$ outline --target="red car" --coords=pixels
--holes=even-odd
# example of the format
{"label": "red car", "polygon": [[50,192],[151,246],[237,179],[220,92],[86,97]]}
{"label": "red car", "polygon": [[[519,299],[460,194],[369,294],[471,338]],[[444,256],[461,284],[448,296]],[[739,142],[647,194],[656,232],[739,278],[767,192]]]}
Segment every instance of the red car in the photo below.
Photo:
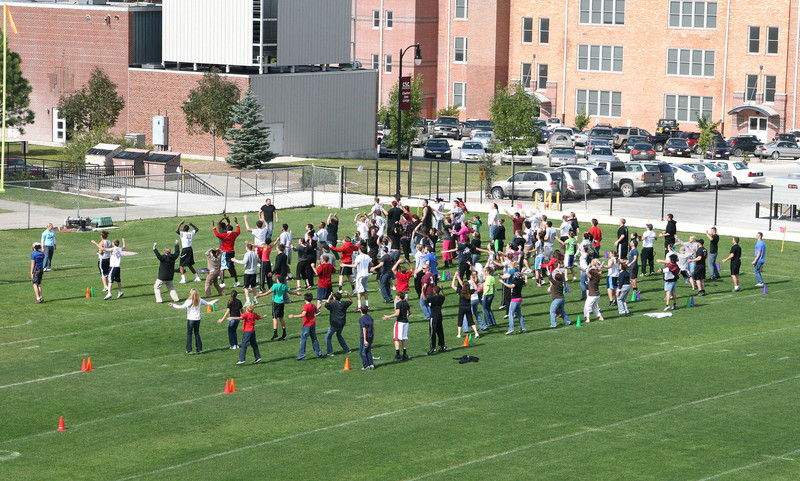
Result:
{"label": "red car", "polygon": [[[687,142],[692,150],[695,151],[697,142],[700,136],[700,132],[683,132],[680,136],[680,138],[684,138]],[[697,153],[699,152],[694,152]]]}

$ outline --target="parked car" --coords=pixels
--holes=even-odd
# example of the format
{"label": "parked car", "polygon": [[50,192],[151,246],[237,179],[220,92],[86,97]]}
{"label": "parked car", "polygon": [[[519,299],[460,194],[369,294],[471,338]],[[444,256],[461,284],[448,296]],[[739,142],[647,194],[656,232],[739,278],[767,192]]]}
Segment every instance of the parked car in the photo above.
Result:
{"label": "parked car", "polygon": [[556,117],[552,117],[547,119],[546,122],[549,127],[560,127],[562,123],[561,124],[561,119]]}
{"label": "parked car", "polygon": [[732,154],[737,157],[741,157],[745,153],[754,153],[761,143],[756,137],[747,135],[748,136],[739,136],[731,138],[728,142],[729,148]]}
{"label": "parked car", "polygon": [[583,198],[589,194],[587,187],[583,180],[581,180],[579,172],[571,170],[560,170],[563,177],[563,182],[560,188],[562,198]]}
{"label": "parked car", "polygon": [[643,196],[648,195],[650,191],[661,187],[661,174],[647,171],[643,166],[638,163],[627,163],[620,161],[614,161],[612,162],[600,161],[596,165],[603,168],[612,174],[613,188],[620,191],[624,197],[630,197],[636,194]]}
{"label": "parked car", "polygon": [[630,136],[627,140],[625,147],[623,149],[625,152],[630,154],[636,144],[649,143],[648,137],[642,136]]}
{"label": "parked car", "polygon": [[730,151],[728,146],[725,142],[720,140],[712,143],[707,151],[704,156],[705,159],[730,159]]}
{"label": "parked car", "polygon": [[432,138],[426,142],[424,152],[424,158],[447,159],[451,159],[452,157],[451,148],[449,142],[445,139]]}
{"label": "parked car", "polygon": [[573,135],[573,141],[574,141],[576,145],[584,146],[587,144],[588,140],[588,134],[586,131],[580,132],[582,131],[576,131]]}
{"label": "parked car", "polygon": [[584,157],[588,158],[589,155],[592,149],[596,147],[602,147],[611,148],[607,140],[603,139],[592,139],[588,141],[588,142],[584,150]]}
{"label": "parked car", "polygon": [[613,161],[618,159],[611,148],[606,146],[595,146],[590,149],[587,158],[587,163],[592,163],[602,161]]}
{"label": "parked car", "polygon": [[680,138],[671,138],[666,142],[664,152],[664,156],[672,156],[691,157],[691,149],[686,139]]}
{"label": "parked car", "polygon": [[719,183],[720,187],[729,186],[733,186],[733,177],[730,171],[725,170],[713,163],[707,162],[692,162],[686,164],[705,174],[706,176],[706,188],[709,188],[713,186],[717,183]]}
{"label": "parked car", "polygon": [[588,138],[589,142],[595,139],[600,139],[605,140],[613,149],[614,135],[612,129],[609,127],[602,127],[596,126],[589,131]]}
{"label": "parked car", "polygon": [[680,164],[672,164],[671,167],[675,180],[673,188],[676,191],[681,191],[685,188],[689,190],[693,191],[699,188],[705,188],[707,185],[707,181],[705,173],[699,171],[688,165]]}
{"label": "parked car", "polygon": [[774,141],[760,146],[754,151],[754,155],[763,158],[771,158],[776,160],[782,157],[790,157],[794,159],[800,158],[800,150],[797,143],[784,141]]}
{"label": "parked car", "polygon": [[420,146],[425,144],[430,136],[427,130],[427,127],[425,119],[419,117],[416,128],[417,132],[415,137],[412,141],[412,146]]}
{"label": "parked car", "polygon": [[638,143],[633,145],[633,147],[630,152],[631,156],[631,160],[655,160],[655,152],[652,145],[648,143]]}
{"label": "parked car", "polygon": [[659,173],[659,185],[654,190],[661,192],[664,189],[673,189],[675,184],[675,177],[670,165],[665,162],[638,162],[644,167],[647,172]]}
{"label": "parked car", "polygon": [[534,170],[517,172],[511,177],[505,180],[494,182],[490,189],[490,196],[494,199],[501,199],[512,196],[512,188],[514,197],[532,197],[540,201],[544,201],[546,194],[554,195],[562,189],[564,189],[564,178],[561,172],[555,171],[535,171]]}
{"label": "parked car", "polygon": [[548,166],[551,167],[558,165],[573,165],[577,164],[577,155],[573,147],[555,147],[548,152]]}
{"label": "parked car", "polygon": [[472,125],[473,131],[493,131],[493,123],[489,120],[473,120]]}
{"label": "parked car", "polygon": [[797,143],[798,139],[796,135],[791,133],[781,133],[776,135],[773,139],[773,141],[784,141],[793,142]]}
{"label": "parked car", "polygon": [[457,141],[461,136],[461,127],[457,117],[442,116],[437,119],[434,124],[433,137],[435,138],[446,137],[450,137]]}
{"label": "parked car", "polygon": [[575,165],[571,166],[561,167],[555,170],[568,170],[577,173],[579,178],[584,182],[587,190],[587,194],[593,194],[599,197],[604,196],[612,190],[612,181],[610,172],[601,167],[592,165]]}
{"label": "parked car", "polygon": [[630,143],[629,138],[633,136],[645,138],[644,142],[649,142],[650,133],[646,130],[635,127],[620,127],[616,129],[614,137],[614,147],[624,149]]}
{"label": "parked car", "polygon": [[730,171],[733,177],[733,181],[734,185],[740,185],[744,187],[747,187],[753,184],[765,182],[765,177],[763,172],[754,170],[742,162],[738,161],[719,161],[714,163],[725,170]]}
{"label": "parked car", "polygon": [[565,147],[574,148],[574,144],[571,138],[571,135],[558,130],[557,130],[551,134],[547,143],[546,146],[548,152],[554,148],[561,147]]}
{"label": "parked car", "polygon": [[698,140],[700,136],[700,132],[682,132],[679,138],[682,138],[686,140],[692,150],[693,153],[700,153],[696,146]]}
{"label": "parked car", "polygon": [[661,134],[668,134],[673,131],[678,130],[679,126],[677,120],[673,119],[659,119],[657,126],[656,133]]}
{"label": "parked car", "polygon": [[12,157],[7,157],[5,160],[5,169],[6,179],[12,176],[19,175],[19,176],[26,175],[39,178],[47,178],[47,174],[45,169],[31,164],[20,158]]}
{"label": "parked car", "polygon": [[490,143],[494,138],[493,132],[487,131],[473,131],[472,135],[470,140],[475,141],[481,142],[484,149],[488,149]]}
{"label": "parked car", "polygon": [[478,141],[469,141],[464,141],[460,150],[459,160],[462,162],[466,162],[471,161],[475,162],[479,161],[482,155],[484,155],[485,151],[482,143]]}
{"label": "parked car", "polygon": [[[379,158],[397,158],[397,151],[396,147],[392,146],[392,147],[387,146],[387,143],[381,143],[379,149]],[[402,146],[401,158],[408,159],[409,157],[409,146]]]}

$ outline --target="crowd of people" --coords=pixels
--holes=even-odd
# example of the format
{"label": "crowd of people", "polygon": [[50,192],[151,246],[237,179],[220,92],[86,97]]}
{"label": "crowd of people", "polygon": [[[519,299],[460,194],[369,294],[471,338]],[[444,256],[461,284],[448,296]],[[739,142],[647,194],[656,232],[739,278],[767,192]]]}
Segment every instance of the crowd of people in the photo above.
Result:
{"label": "crowd of people", "polygon": [[[195,282],[204,282],[204,296],[225,296],[225,289],[233,280],[219,323],[227,322],[230,349],[239,350],[238,364],[245,364],[247,348],[252,348],[256,363],[262,361],[255,332],[256,309],[267,304],[258,300],[271,295],[272,342],[287,339],[286,317],[303,319],[297,361],[306,359],[306,344],[310,337],[315,357],[334,356],[333,336],[345,353],[351,352],[343,333],[349,311],[359,314],[359,349],[364,370],[374,369],[375,321],[371,315],[370,294],[375,284],[384,304],[392,304],[395,309],[382,320],[395,320],[392,332],[396,362],[409,359],[407,344],[413,295],[428,326],[429,356],[447,350],[442,311],[449,289],[458,299],[458,313],[454,320],[456,337],[475,336],[498,325],[499,310],[508,323],[506,335],[526,332],[522,302],[540,293],[550,297],[549,326],[573,323],[564,307],[571,281],[579,285],[583,322],[602,321],[603,283],[609,305],[621,316],[631,315],[629,300],[640,300],[639,277],[663,275],[666,311],[677,309],[677,284],[682,278],[696,296],[706,296],[705,283],[720,279],[720,263],[729,263],[734,292],[738,290],[742,255],[738,237],[733,237],[729,255],[719,262],[719,234],[712,226],[703,237],[690,236],[685,241],[678,238],[676,221],[669,213],[664,230],[657,234],[649,223],[642,233],[629,230],[624,218],[608,243],[594,218],[588,231],[582,233],[575,213],[562,216],[558,226],[541,211],[503,210],[493,203],[485,225],[480,215],[471,214],[459,198],[448,207],[443,200],[425,201],[414,212],[397,197],[385,206],[377,197],[369,210],[354,215],[354,229],[341,228],[338,213],[332,211],[325,220],[306,224],[297,238],[288,224],[281,224],[279,234],[273,239],[273,228],[280,214],[269,198],[258,212],[258,219],[252,227],[245,214],[243,221],[252,238],[244,241],[244,255],[235,254],[241,230],[238,218],[225,215],[211,225],[218,242],[204,252],[207,268],[195,268],[193,245],[199,227],[184,221],[177,225],[175,245],[159,250],[156,242],[152,249],[160,265],[154,287],[155,303],[162,303],[162,287],[166,289],[172,301],[169,306],[187,311],[186,354],[203,352],[199,328],[202,308],[211,309],[220,299],[206,301],[194,287],[182,304],[175,286],[175,262],[179,263],[180,284],[187,284],[186,271],[193,273]],[[118,299],[122,297],[121,262],[125,239],[110,240],[106,230],[94,244],[106,300],[110,300],[116,282]],[[42,273],[51,269],[56,235],[50,224],[31,253],[31,275],[37,303],[43,302],[41,287]],[[763,286],[762,270],[767,249],[759,232],[752,263],[758,286]],[[324,354],[316,333],[316,318],[325,308],[330,318]],[[285,314],[292,295],[302,296],[304,302],[296,314]],[[658,237],[663,238],[663,257],[655,251]],[[240,282],[237,264],[244,268]],[[242,343],[237,333],[242,322]],[[338,288],[333,287],[338,270]]]}

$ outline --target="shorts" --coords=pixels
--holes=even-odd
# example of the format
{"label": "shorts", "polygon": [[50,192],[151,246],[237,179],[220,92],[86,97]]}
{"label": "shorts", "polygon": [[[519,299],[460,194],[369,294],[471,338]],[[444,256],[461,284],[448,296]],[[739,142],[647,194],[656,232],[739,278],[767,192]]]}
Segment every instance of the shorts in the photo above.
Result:
{"label": "shorts", "polygon": [[340,271],[340,275],[347,276],[352,276],[353,270],[352,272],[352,267],[343,266]]}
{"label": "shorts", "polygon": [[235,251],[230,251],[232,252],[223,252],[223,256],[226,267],[226,269],[231,269],[231,268],[235,269],[235,266],[232,260],[235,256]]}
{"label": "shorts", "polygon": [[244,282],[243,287],[246,289],[252,289],[256,287],[257,283],[257,274],[245,274],[244,277]]}
{"label": "shorts", "polygon": [[394,327],[393,331],[394,335],[393,341],[397,341],[408,340],[408,332],[409,322],[404,322],[396,321]]}
{"label": "shorts", "polygon": [[279,303],[273,302],[272,309],[272,317],[275,319],[279,319],[284,317],[284,312],[285,304],[283,303]]}
{"label": "shorts", "polygon": [[638,265],[633,265],[635,266],[629,267],[629,271],[630,277],[633,280],[638,279],[639,267]]}
{"label": "shorts", "polygon": [[741,261],[739,260],[732,260],[730,266],[730,275],[734,276],[738,276],[739,274],[740,269],[741,265]]}
{"label": "shorts", "polygon": [[694,280],[705,280],[706,276],[706,269],[705,264],[695,263],[699,265],[697,265],[694,270],[694,274],[693,272],[692,277]]}
{"label": "shorts", "polygon": [[330,296],[332,292],[332,288],[327,288],[317,287],[317,295],[316,299],[319,300],[327,300]]}
{"label": "shorts", "polygon": [[536,256],[535,259],[534,269],[537,270],[538,270],[542,268],[542,264],[544,260],[544,257],[542,256]]}
{"label": "shorts", "polygon": [[33,275],[31,279],[32,284],[36,285],[40,285],[42,283],[43,273],[43,268],[38,268],[34,269]]}
{"label": "shorts", "polygon": [[109,283],[113,283],[114,282],[120,283],[121,282],[121,278],[120,274],[121,268],[119,267],[112,267],[108,276]]}
{"label": "shorts", "polygon": [[564,268],[574,268],[574,260],[575,256],[574,254],[570,254],[566,256]]}
{"label": "shorts", "polygon": [[108,277],[110,270],[110,259],[108,258],[98,259],[98,268],[100,272],[102,277]]}
{"label": "shorts", "polygon": [[665,281],[664,286],[664,291],[667,292],[675,291],[676,289],[676,282],[674,281]]}
{"label": "shorts", "polygon": [[618,277],[613,277],[609,276],[608,278],[607,276],[607,288],[613,290],[617,289],[618,287],[617,285]]}
{"label": "shorts", "polygon": [[179,265],[182,267],[188,267],[194,265],[193,251],[192,247],[187,247],[181,249],[180,256]]}
{"label": "shorts", "polygon": [[354,293],[359,294],[368,292],[368,277],[363,277],[359,278],[356,278]]}

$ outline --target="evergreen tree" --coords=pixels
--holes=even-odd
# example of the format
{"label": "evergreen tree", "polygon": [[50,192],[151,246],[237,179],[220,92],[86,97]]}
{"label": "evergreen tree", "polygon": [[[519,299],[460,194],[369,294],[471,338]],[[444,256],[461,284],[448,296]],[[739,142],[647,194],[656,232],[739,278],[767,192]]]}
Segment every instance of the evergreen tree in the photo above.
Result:
{"label": "evergreen tree", "polygon": [[246,168],[256,168],[273,159],[276,155],[270,151],[269,128],[262,126],[263,116],[263,110],[252,91],[248,90],[243,98],[231,110],[231,124],[240,126],[228,128],[225,135],[226,143],[229,149],[229,154],[226,158],[227,162],[241,169]]}
{"label": "evergreen tree", "polygon": [[58,108],[67,125],[68,130],[72,133],[89,131],[95,128],[109,129],[115,125],[120,113],[125,105],[124,99],[117,91],[117,86],[102,69],[96,67],[90,75],[88,83],[77,92],[69,97],[61,96],[59,100]]}
{"label": "evergreen tree", "polygon": [[[22,76],[21,65],[21,58],[19,54],[9,50],[7,53],[7,75],[8,83],[6,89],[6,124],[7,128],[16,128],[20,133],[24,133],[24,126],[33,123],[34,119],[34,112],[28,108],[30,103],[30,95],[32,88],[26,78]],[[3,42],[2,32],[0,32],[0,42]]]}

